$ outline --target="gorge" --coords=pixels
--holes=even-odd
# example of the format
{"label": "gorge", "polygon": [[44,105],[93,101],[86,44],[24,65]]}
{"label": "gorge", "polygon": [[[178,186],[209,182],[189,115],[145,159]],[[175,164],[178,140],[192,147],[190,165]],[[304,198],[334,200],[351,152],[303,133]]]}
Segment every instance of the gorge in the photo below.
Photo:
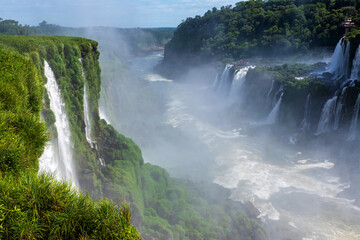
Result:
{"label": "gorge", "polygon": [[[360,239],[359,115],[360,105],[360,32],[356,26],[344,35],[341,25],[346,13],[358,24],[357,1],[268,1],[249,1],[207,11],[204,15],[186,19],[177,28],[125,29],[109,27],[63,27],[43,22],[35,27],[24,26],[0,19],[0,33],[19,35],[0,35],[0,189],[3,194],[0,199],[0,239],[194,239],[315,240]],[[58,36],[24,36],[20,35],[62,35]]]}

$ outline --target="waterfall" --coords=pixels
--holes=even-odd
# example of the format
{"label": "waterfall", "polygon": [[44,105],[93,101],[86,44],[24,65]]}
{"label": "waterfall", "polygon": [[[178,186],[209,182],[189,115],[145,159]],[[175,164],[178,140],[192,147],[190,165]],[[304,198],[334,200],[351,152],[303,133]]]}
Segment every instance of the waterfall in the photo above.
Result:
{"label": "waterfall", "polygon": [[335,116],[336,107],[336,103],[338,98],[339,97],[335,96],[334,97],[328,100],[325,104],[322,110],[321,116],[319,121],[317,130],[315,134],[315,135],[319,135],[329,130],[330,126],[330,125],[333,121]]}
{"label": "waterfall", "polygon": [[213,84],[213,89],[215,89],[215,91],[218,85],[219,80],[219,76],[218,75],[220,74],[216,74]]}
{"label": "waterfall", "polygon": [[239,102],[239,100],[241,97],[241,91],[242,87],[244,84],[247,73],[249,69],[252,69],[256,67],[254,66],[246,66],[248,67],[244,67],[239,70],[237,70],[232,81],[229,97],[230,97],[231,102]]}
{"label": "waterfall", "polygon": [[350,51],[351,45],[350,41],[348,41],[346,47],[344,55],[345,60],[344,65],[343,75],[345,76],[345,79],[348,79],[349,68],[350,58]]}
{"label": "waterfall", "polygon": [[227,64],[224,69],[219,80],[218,81],[217,88],[216,90],[222,94],[226,95],[230,93],[229,92],[231,86],[230,71],[233,66],[234,65]]}
{"label": "waterfall", "polygon": [[343,102],[345,94],[347,87],[343,88],[339,99],[337,103],[335,114],[334,121],[334,130],[337,130],[339,126],[341,114],[342,114],[343,106],[344,106]]}
{"label": "waterfall", "polygon": [[327,70],[327,72],[331,73],[333,76],[333,80],[337,80],[343,77],[344,75],[346,79],[348,74],[349,60],[350,46],[350,42],[348,42],[345,47],[345,42],[342,37],[338,43],[333,54],[331,59],[331,63]]}
{"label": "waterfall", "polygon": [[307,96],[305,106],[304,116],[302,121],[301,124],[301,128],[302,130],[306,130],[309,129],[310,125],[310,117],[311,101],[311,94],[310,92]]}
{"label": "waterfall", "polygon": [[271,108],[272,110],[278,101],[280,96],[282,95],[283,91],[283,86],[282,84],[274,95],[272,100],[271,103]]}
{"label": "waterfall", "polygon": [[359,94],[356,101],[354,108],[353,114],[350,127],[348,140],[351,141],[355,140],[357,136],[357,130],[358,132],[357,126],[358,122],[358,118],[360,106],[360,94]]}
{"label": "waterfall", "polygon": [[358,80],[359,78],[360,62],[360,47],[358,47],[354,58],[353,63],[351,74],[351,75],[350,79],[353,80]]}
{"label": "waterfall", "polygon": [[[89,107],[89,101],[87,93],[87,83],[83,67],[82,65],[82,74],[84,81],[84,100],[83,98],[84,104],[84,116],[85,128],[85,132],[86,138],[92,149],[94,147],[93,145],[93,141],[91,137],[91,128],[92,130],[91,123]],[[83,64],[82,59],[79,59],[82,64]]]}
{"label": "waterfall", "polygon": [[45,85],[50,101],[50,108],[54,113],[56,118],[55,125],[57,132],[57,138],[48,143],[42,156],[41,157],[39,163],[41,171],[42,170],[53,173],[58,177],[66,180],[70,180],[76,186],[78,186],[76,171],[73,162],[72,150],[71,141],[71,135],[68,118],[65,111],[65,104],[62,99],[60,90],[57,83],[53,72],[48,63],[45,60],[45,75],[47,79],[47,83]]}
{"label": "waterfall", "polygon": [[282,103],[283,92],[282,92],[277,102],[274,107],[271,111],[267,117],[265,121],[266,124],[273,124],[277,121],[280,109],[281,101]]}
{"label": "waterfall", "polygon": [[274,85],[275,81],[273,80],[272,79],[272,84],[270,89],[268,93],[266,98],[266,102],[265,106],[268,110],[269,109],[273,106],[270,105],[272,105],[272,101],[269,100],[272,99],[271,96],[274,90]]}

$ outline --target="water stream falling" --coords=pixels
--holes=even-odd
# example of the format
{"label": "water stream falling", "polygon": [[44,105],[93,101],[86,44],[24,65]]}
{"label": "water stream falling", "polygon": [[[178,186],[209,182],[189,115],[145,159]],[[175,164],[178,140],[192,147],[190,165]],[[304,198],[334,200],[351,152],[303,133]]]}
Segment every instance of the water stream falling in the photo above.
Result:
{"label": "water stream falling", "polygon": [[360,106],[360,94],[359,94],[356,101],[354,108],[354,110],[352,118],[350,127],[348,140],[351,141],[355,140],[357,136],[358,130],[357,126],[358,124],[358,118]]}
{"label": "water stream falling", "polygon": [[[91,129],[92,129],[90,116],[89,105],[88,93],[87,86],[88,85],[86,80],[85,73],[83,67],[82,68],[82,75],[84,79],[84,100],[83,98],[84,104],[84,114],[85,128],[85,132],[86,138],[88,142],[92,149],[94,146],[94,141],[92,140],[91,133]],[[79,59],[82,64],[83,64],[83,60],[81,59]]]}
{"label": "water stream falling", "polygon": [[338,98],[339,97],[335,96],[334,97],[328,100],[325,104],[322,110],[321,116],[319,121],[317,130],[315,134],[315,135],[319,135],[329,130],[331,125],[334,121],[336,108],[336,103]]}
{"label": "water stream falling", "polygon": [[311,94],[310,92],[307,96],[305,106],[304,116],[303,119],[301,123],[301,129],[305,131],[306,130],[310,128],[310,117],[311,101]]}
{"label": "water stream falling", "polygon": [[353,80],[357,80],[359,79],[360,63],[360,48],[358,47],[354,58],[352,68],[351,75],[350,79]]}
{"label": "water stream falling", "polygon": [[216,91],[222,94],[227,95],[229,94],[229,92],[231,85],[230,71],[233,66],[234,65],[227,64],[225,67],[223,72],[222,73],[220,78],[218,79],[218,83],[216,87]]}
{"label": "water stream falling", "polygon": [[277,102],[274,107],[271,111],[267,117],[265,121],[265,123],[270,125],[271,124],[277,123],[275,122],[277,121],[280,109],[281,101],[282,103],[282,98],[284,93],[282,92]]}
{"label": "water stream falling", "polygon": [[243,86],[249,69],[252,69],[256,67],[254,66],[246,66],[236,71],[233,78],[231,86],[230,91],[229,97],[231,102],[239,102],[240,99],[241,101],[241,90]]}
{"label": "water stream falling", "polygon": [[271,109],[272,105],[271,107],[272,103],[272,97],[271,97],[273,93],[274,89],[274,85],[275,81],[273,80],[272,79],[272,84],[270,89],[267,95],[266,100],[266,107],[267,109]]}
{"label": "water stream falling", "polygon": [[54,113],[56,118],[55,125],[57,132],[57,138],[50,141],[47,145],[44,152],[39,161],[40,169],[55,174],[60,179],[70,180],[75,186],[79,186],[75,168],[73,163],[73,159],[71,139],[71,135],[68,118],[66,114],[64,101],[62,100],[61,93],[52,70],[48,63],[45,60],[45,75],[47,79],[47,83],[45,85],[50,101],[50,108]]}
{"label": "water stream falling", "polygon": [[346,80],[347,79],[348,79],[349,68],[350,62],[350,53],[351,43],[349,40],[346,45],[346,46],[344,54],[344,61],[345,59],[344,65],[343,74]]}
{"label": "water stream falling", "polygon": [[327,70],[327,71],[333,75],[333,80],[337,80],[343,77],[347,77],[348,66],[349,64],[349,58],[350,46],[349,42],[345,47],[345,40],[344,42],[341,38],[337,45],[331,59],[331,63]]}
{"label": "water stream falling", "polygon": [[342,90],[341,94],[337,103],[335,114],[334,121],[334,130],[337,130],[339,127],[340,120],[344,105],[343,103],[345,95],[347,88],[348,87],[344,87]]}

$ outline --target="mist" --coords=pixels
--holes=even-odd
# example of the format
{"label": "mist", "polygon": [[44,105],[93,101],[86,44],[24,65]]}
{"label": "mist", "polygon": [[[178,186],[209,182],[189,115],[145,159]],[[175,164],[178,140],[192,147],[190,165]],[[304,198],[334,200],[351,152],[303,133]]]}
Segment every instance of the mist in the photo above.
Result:
{"label": "mist", "polygon": [[[356,239],[359,233],[358,223],[359,218],[357,178],[353,173],[359,170],[353,163],[357,161],[358,152],[352,144],[339,144],[339,134],[332,135],[332,139],[317,138],[308,143],[301,138],[307,136],[298,128],[289,128],[290,124],[280,125],[283,112],[279,111],[279,116],[271,123],[265,121],[280,98],[279,90],[281,86],[271,86],[271,76],[265,76],[267,82],[258,87],[255,93],[251,87],[252,75],[245,72],[239,79],[235,79],[236,74],[242,67],[228,74],[228,79],[221,79],[224,75],[224,68],[209,64],[194,68],[183,74],[177,79],[170,79],[160,75],[154,69],[163,59],[163,51],[156,51],[143,55],[124,58],[124,50],[107,49],[106,41],[91,35],[100,42],[103,89],[100,106],[104,118],[108,119],[119,131],[134,139],[141,147],[145,161],[166,168],[173,177],[189,179],[195,182],[205,182],[214,183],[230,191],[227,197],[235,202],[252,203],[259,212],[257,216],[263,223],[269,239]],[[316,58],[303,57],[291,63],[307,63],[328,62],[331,52]],[[315,131],[323,102],[318,110],[318,115],[313,117],[311,130]],[[265,97],[276,98],[270,106],[265,107]],[[254,60],[245,71],[250,71],[255,67],[259,60]],[[225,93],[219,90],[221,84],[229,84]],[[112,41],[122,43],[121,38],[115,35]],[[277,65],[288,63],[285,59],[278,61]],[[233,81],[244,81],[238,85]],[[270,93],[272,87],[277,89]],[[305,108],[305,97],[302,108]],[[111,52],[111,58],[106,55]]]}
{"label": "mist", "polygon": [[[158,0],[154,13],[167,12],[162,19],[148,15],[141,19],[142,14],[148,14],[154,3],[145,0],[141,6],[123,1],[102,4],[92,1],[89,5],[82,2],[73,5],[67,16],[61,7],[61,14],[47,19],[56,24],[62,24],[70,27],[55,31],[55,35],[74,35],[93,39],[99,42],[101,74],[101,90],[99,106],[99,117],[111,124],[121,133],[131,138],[140,146],[144,161],[165,168],[172,177],[199,188],[208,201],[219,202],[231,199],[234,208],[242,207],[248,215],[260,222],[270,240],[275,239],[360,239],[360,181],[358,112],[360,104],[358,71],[359,65],[354,55],[349,53],[352,49],[340,39],[337,49],[311,49],[302,53],[300,49],[285,53],[277,50],[278,45],[264,53],[258,49],[250,53],[257,57],[225,62],[213,60],[199,64],[201,57],[194,54],[187,63],[185,57],[173,52],[170,58],[180,60],[172,65],[165,62],[164,46],[171,37],[174,29],[121,29],[114,27],[94,27],[72,28],[79,26],[124,26],[128,27],[177,26],[186,15],[172,15],[180,4],[171,2],[167,5]],[[194,15],[208,7],[195,0],[196,7],[190,12]],[[181,13],[191,5],[189,1],[182,1]],[[155,31],[164,31],[164,38],[158,38]],[[204,1],[210,4],[218,1]],[[118,9],[123,9],[116,17]]]}

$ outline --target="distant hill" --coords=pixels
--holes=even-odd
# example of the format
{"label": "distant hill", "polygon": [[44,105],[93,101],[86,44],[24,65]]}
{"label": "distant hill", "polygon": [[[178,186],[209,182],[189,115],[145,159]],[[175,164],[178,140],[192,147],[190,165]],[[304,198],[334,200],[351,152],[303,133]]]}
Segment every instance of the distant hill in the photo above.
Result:
{"label": "distant hill", "polygon": [[360,0],[354,0],[250,0],[236,3],[235,7],[227,6],[218,9],[214,8],[208,11],[202,16],[197,16],[187,19],[178,26],[171,41],[166,45],[164,63],[173,65],[186,64],[190,65],[217,60],[228,61],[255,56],[281,55],[295,53],[319,47],[334,47],[344,33],[344,28],[340,27],[346,16],[352,17],[355,24],[359,26],[359,14]]}

